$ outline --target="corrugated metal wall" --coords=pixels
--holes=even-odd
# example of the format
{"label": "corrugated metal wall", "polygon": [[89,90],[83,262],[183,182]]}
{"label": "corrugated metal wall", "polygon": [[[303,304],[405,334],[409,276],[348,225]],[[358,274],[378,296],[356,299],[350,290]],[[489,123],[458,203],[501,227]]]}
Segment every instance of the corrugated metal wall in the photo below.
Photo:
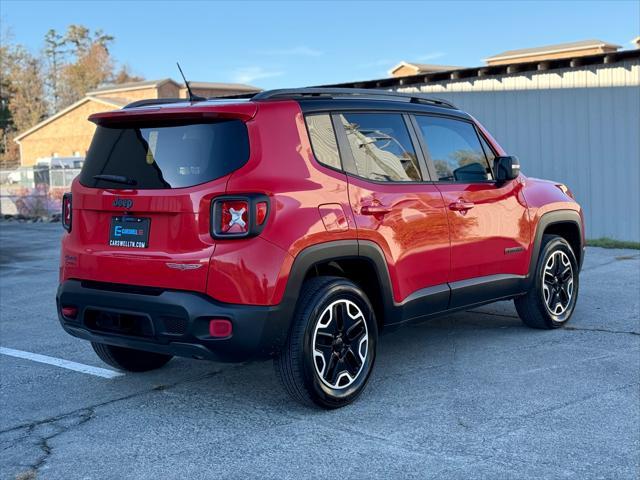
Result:
{"label": "corrugated metal wall", "polygon": [[471,114],[484,124],[507,152],[519,156],[525,175],[561,181],[569,186],[585,209],[588,238],[610,237],[621,240],[640,241],[640,66],[638,60],[618,63],[554,71],[510,75],[499,78],[453,81],[400,89],[404,91],[420,90],[450,101]]}

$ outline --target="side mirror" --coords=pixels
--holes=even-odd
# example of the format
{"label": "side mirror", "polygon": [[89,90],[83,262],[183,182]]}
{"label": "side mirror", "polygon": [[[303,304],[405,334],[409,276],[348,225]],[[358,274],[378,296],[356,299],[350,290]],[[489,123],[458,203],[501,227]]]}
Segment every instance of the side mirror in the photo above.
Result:
{"label": "side mirror", "polygon": [[517,178],[520,173],[520,164],[518,158],[515,156],[499,156],[494,159],[494,170],[497,183],[502,184],[513,179]]}

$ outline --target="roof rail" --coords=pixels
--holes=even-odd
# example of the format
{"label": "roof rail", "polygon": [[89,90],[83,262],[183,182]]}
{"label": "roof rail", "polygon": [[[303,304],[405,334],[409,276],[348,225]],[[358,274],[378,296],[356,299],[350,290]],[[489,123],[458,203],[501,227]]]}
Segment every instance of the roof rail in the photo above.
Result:
{"label": "roof rail", "polygon": [[339,88],[322,88],[315,87],[311,88],[278,89],[265,91],[255,94],[251,99],[255,101],[259,101],[277,99],[297,99],[306,97],[317,99],[332,99],[351,96],[355,97],[383,99],[394,101],[402,101],[412,103],[425,103],[447,108],[458,109],[455,105],[445,100],[427,97],[419,94],[373,89]]}
{"label": "roof rail", "polygon": [[189,102],[189,99],[179,98],[158,98],[156,99],[146,99],[135,101],[124,106],[123,109],[126,109],[139,107],[157,105],[172,103],[182,103]]}

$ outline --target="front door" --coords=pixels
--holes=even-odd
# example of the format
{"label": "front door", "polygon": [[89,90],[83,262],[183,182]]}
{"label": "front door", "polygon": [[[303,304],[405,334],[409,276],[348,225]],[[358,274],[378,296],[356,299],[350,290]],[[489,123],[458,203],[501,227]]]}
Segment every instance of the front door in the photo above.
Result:
{"label": "front door", "polygon": [[528,249],[530,234],[526,203],[522,194],[522,184],[519,178],[498,186],[494,180],[489,160],[494,158],[493,151],[471,121],[428,115],[415,115],[415,121],[427,151],[428,163],[439,190],[442,194],[449,224],[451,244],[451,266],[448,280],[452,288],[451,308],[481,300],[503,291],[507,294],[510,288],[516,288],[520,277],[526,275],[528,270]]}
{"label": "front door", "polygon": [[446,284],[450,266],[449,239],[447,216],[441,194],[434,184],[430,183],[424,163],[419,161],[417,154],[417,140],[408,116],[398,113],[334,113],[334,124],[341,145],[344,167],[348,174],[349,197],[361,244],[367,241],[377,244],[385,255],[393,288],[394,301],[400,303],[422,297],[431,312],[446,309],[449,298],[449,290]]}

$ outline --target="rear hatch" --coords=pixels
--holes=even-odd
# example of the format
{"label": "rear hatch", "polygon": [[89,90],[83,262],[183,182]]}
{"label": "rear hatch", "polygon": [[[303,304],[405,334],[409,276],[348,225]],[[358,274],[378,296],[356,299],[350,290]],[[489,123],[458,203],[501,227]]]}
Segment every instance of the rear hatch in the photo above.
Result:
{"label": "rear hatch", "polygon": [[66,245],[65,255],[77,256],[68,276],[88,281],[136,285],[205,292],[209,262],[216,245],[210,234],[210,207],[212,198],[224,193],[229,175],[248,161],[250,152],[246,121],[255,113],[254,108],[247,104],[213,109],[192,107],[137,109],[96,115],[90,118],[98,125],[82,170],[73,187],[73,220],[70,238]]}

